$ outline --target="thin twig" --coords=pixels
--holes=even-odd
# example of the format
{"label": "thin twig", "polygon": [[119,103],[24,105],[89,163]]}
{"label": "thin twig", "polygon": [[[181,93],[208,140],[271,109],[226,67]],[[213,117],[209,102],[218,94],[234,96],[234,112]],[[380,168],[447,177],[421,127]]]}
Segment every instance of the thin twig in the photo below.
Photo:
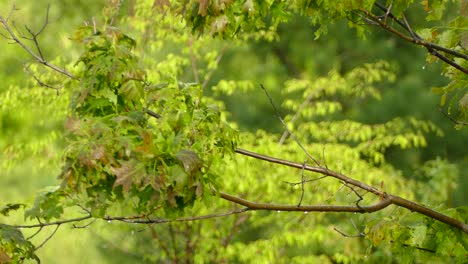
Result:
{"label": "thin twig", "polygon": [[74,227],[72,228],[78,229],[85,228],[89,226],[94,223],[96,219],[94,219],[88,223],[84,225],[79,226],[75,224],[71,225]]}
{"label": "thin twig", "polygon": [[361,233],[357,235],[348,235],[343,232],[339,230],[335,227],[332,229],[337,232],[341,235],[345,237],[351,238],[354,237],[363,237],[362,233]]}
{"label": "thin twig", "polygon": [[386,13],[385,14],[385,18],[384,19],[385,23],[386,23],[388,15],[391,13],[392,5],[393,5],[393,1],[391,1],[391,2]]}
{"label": "thin twig", "polygon": [[[76,206],[78,206],[80,208],[89,215],[91,214],[91,210],[90,210],[86,208],[80,204],[76,204]],[[69,197],[71,197],[70,195]]]}
{"label": "thin twig", "polygon": [[322,177],[312,179],[306,180],[299,182],[290,182],[284,181],[284,183],[286,183],[295,186],[293,185],[298,185],[304,183],[302,182],[306,183],[316,181],[327,177],[329,176],[320,176]]}
{"label": "thin twig", "polygon": [[202,220],[222,217],[243,213],[250,210],[249,209],[245,208],[244,208],[227,212],[223,213],[210,214],[206,215],[190,217],[181,218],[173,219],[143,219],[129,220],[129,218],[122,217],[112,218],[108,218],[111,220],[115,220],[129,223],[138,224],[159,224],[175,222],[184,222]]}
{"label": "thin twig", "polygon": [[31,76],[40,86],[52,89],[56,91],[58,95],[59,91],[63,88],[63,85],[59,87],[55,87],[46,83],[45,83],[38,78],[38,77],[33,74],[29,67],[30,66],[25,65],[24,70],[25,68],[25,71],[31,75]]}
{"label": "thin twig", "polygon": [[284,127],[285,129],[298,145],[302,150],[308,157],[310,159],[318,166],[321,167],[320,163],[314,158],[312,156],[305,148],[300,142],[297,138],[288,127],[287,125],[281,116],[279,112],[274,103],[272,98],[266,89],[263,85],[264,84],[260,84],[260,86],[263,90],[268,98],[270,103],[278,118]]}
{"label": "thin twig", "polygon": [[26,25],[25,26],[26,30],[28,31],[31,36],[32,37],[28,39],[32,41],[33,41],[38,52],[39,56],[42,60],[45,60],[43,55],[42,51],[38,42],[38,36],[44,31],[46,27],[49,23],[49,16],[50,4],[48,4],[46,13],[45,20],[41,28],[35,33]]}
{"label": "thin twig", "polygon": [[468,123],[459,121],[448,115],[448,114],[443,111],[441,107],[438,108],[438,109],[440,113],[441,113],[451,121],[456,124],[465,126],[468,125]]}
{"label": "thin twig", "polygon": [[322,152],[322,156],[325,167],[326,168],[328,169],[328,167],[325,156],[325,147],[323,147]]}
{"label": "thin twig", "polygon": [[26,240],[30,240],[31,239],[41,232],[43,228],[42,225],[37,231],[30,236],[26,238]]}
{"label": "thin twig", "polygon": [[[215,70],[216,69],[214,69],[207,73],[207,74],[204,79],[204,80],[201,86],[202,90],[204,89],[210,80]],[[227,44],[225,44],[221,49],[221,50],[215,61],[215,65],[218,65],[220,62],[227,48]]]}
{"label": "thin twig", "polygon": [[343,183],[343,185],[351,190],[358,198],[358,199],[355,203],[356,206],[359,207],[360,207],[359,203],[363,200],[363,196],[359,194],[360,193],[351,186],[346,183]]}
{"label": "thin twig", "polygon": [[[300,207],[303,200],[305,191],[304,187],[305,183],[305,178],[304,169],[302,169],[301,174],[301,196],[299,202],[297,206]],[[305,160],[303,164],[304,166],[305,168],[306,162]]]}
{"label": "thin twig", "polygon": [[[319,91],[323,90],[321,88],[320,90],[313,93],[308,96],[304,102],[303,101],[294,115],[291,120],[291,122],[293,122],[298,118],[301,111],[309,104]],[[289,135],[288,129],[287,131],[286,129],[283,133],[279,142],[280,145],[283,144]]]}
{"label": "thin twig", "polygon": [[323,202],[324,203],[328,202],[338,193],[344,188],[344,184],[342,184],[338,189],[327,197]]}
{"label": "thin twig", "polygon": [[15,4],[13,4],[13,6],[10,11],[6,19],[7,23],[9,21],[14,11],[20,10],[16,8]]}
{"label": "thin twig", "polygon": [[[11,28],[9,24],[10,14],[7,19],[4,19],[1,15],[0,18],[0,22],[3,26],[10,36],[9,40],[10,39],[12,40],[19,45],[29,54],[39,63],[44,65],[49,68],[64,75],[68,76],[68,77],[73,79],[77,79],[75,76],[66,70],[52,64],[45,60],[41,55],[42,54],[37,54],[28,47],[24,42],[20,40]],[[13,25],[14,27],[14,22]],[[42,33],[42,28],[41,31]]]}
{"label": "thin twig", "polygon": [[52,233],[39,245],[34,249],[36,251],[46,244],[54,235],[56,233],[60,226],[60,224],[58,224]]}
{"label": "thin twig", "polygon": [[37,228],[55,225],[59,225],[68,223],[79,222],[85,220],[90,219],[93,217],[91,215],[87,215],[87,216],[76,218],[69,219],[56,221],[52,222],[41,223],[38,218],[38,220],[39,224],[25,225],[13,225],[13,227],[18,228]]}
{"label": "thin twig", "polygon": [[[406,20],[406,16],[402,13],[402,18],[405,25],[405,27],[410,34],[411,34],[414,39],[421,39],[412,28],[409,23],[407,19]],[[397,18],[393,16],[391,16],[395,19],[394,20]]]}
{"label": "thin twig", "polygon": [[192,225],[188,224],[190,223],[185,223],[185,230],[184,235],[186,240],[185,245],[185,263],[190,263],[191,258],[192,260],[192,255],[194,251],[194,244],[192,243],[193,233]]}
{"label": "thin twig", "polygon": [[[101,218],[96,218],[101,220],[110,221],[118,221],[127,223],[138,224],[160,224],[178,222],[185,222],[203,220],[223,217],[231,215],[240,214],[250,210],[247,208],[243,208],[222,213],[218,213],[198,216],[180,218],[172,219],[151,219],[144,215],[134,216],[108,216]],[[94,218],[90,215],[82,217],[69,219],[43,223],[38,219],[39,224],[25,225],[13,225],[13,227],[25,229],[26,228],[39,228],[48,226],[59,225],[70,223],[80,222],[89,219]]]}

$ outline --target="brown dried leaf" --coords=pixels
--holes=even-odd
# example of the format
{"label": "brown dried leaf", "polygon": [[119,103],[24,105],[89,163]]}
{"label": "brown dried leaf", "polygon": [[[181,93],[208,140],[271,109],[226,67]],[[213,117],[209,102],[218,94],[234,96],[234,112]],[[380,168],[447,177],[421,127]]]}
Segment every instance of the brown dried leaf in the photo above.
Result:
{"label": "brown dried leaf", "polygon": [[190,150],[179,150],[176,155],[176,157],[182,164],[186,173],[190,175],[192,174],[198,170],[202,167],[202,163],[200,159],[197,154],[194,151]]}
{"label": "brown dried leaf", "polygon": [[126,192],[129,190],[132,185],[133,181],[134,183],[134,178],[142,178],[144,175],[144,171],[143,167],[137,165],[136,162],[132,161],[124,161],[122,162],[121,163],[121,167],[113,167],[110,169],[112,173],[112,174],[116,176],[116,180],[113,187],[122,186],[123,190]]}

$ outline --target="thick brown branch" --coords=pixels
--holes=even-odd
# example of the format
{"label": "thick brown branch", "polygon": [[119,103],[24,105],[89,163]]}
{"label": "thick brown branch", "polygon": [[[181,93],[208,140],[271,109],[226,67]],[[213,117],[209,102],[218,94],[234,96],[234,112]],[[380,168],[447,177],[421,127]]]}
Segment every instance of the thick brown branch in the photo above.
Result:
{"label": "thick brown branch", "polygon": [[[408,209],[457,228],[468,234],[468,225],[462,222],[433,210],[395,195],[388,194],[374,187],[348,177],[340,173],[335,172],[323,167],[315,167],[276,158],[241,149],[236,149],[234,152],[247,156],[266,161],[291,167],[315,172],[342,180],[346,183],[357,187],[372,193],[382,198],[382,202],[373,206],[368,207],[348,206],[329,208],[321,206],[316,206],[310,207],[311,211],[320,211],[321,208],[324,211],[334,211],[338,209],[342,209],[341,212],[370,212],[351,209],[354,208],[363,208],[366,210],[371,210],[376,207],[378,211],[379,210],[391,204],[397,205]],[[252,209],[277,210],[287,210],[295,206],[291,205],[276,205],[258,204],[247,201],[240,198],[235,198],[229,197],[234,202],[245,206]],[[307,207],[299,207],[303,210],[289,210],[292,211],[307,211]],[[379,209],[379,206],[384,206]]]}
{"label": "thick brown branch", "polygon": [[414,211],[422,214],[452,226],[462,230],[463,231],[468,234],[468,225],[462,222],[443,214],[428,208],[420,205],[416,203],[395,195],[388,195],[393,204],[403,207],[410,210],[410,211]]}
{"label": "thick brown branch", "polygon": [[325,175],[333,177],[339,179],[344,182],[355,186],[368,191],[377,195],[381,197],[385,197],[386,193],[378,189],[361,182],[348,177],[340,173],[332,171],[326,168],[322,167],[316,167],[294,162],[276,158],[260,154],[242,149],[238,148],[234,151],[240,154],[262,160],[283,165],[300,169],[304,168],[304,170],[315,172]]}
{"label": "thick brown branch", "polygon": [[329,205],[292,205],[276,204],[258,203],[252,202],[220,191],[220,197],[231,202],[242,205],[246,207],[250,210],[259,210],[282,211],[289,211],[312,212],[345,212],[368,213],[378,211],[386,207],[392,203],[389,199],[385,199],[374,205],[370,206],[351,206]]}

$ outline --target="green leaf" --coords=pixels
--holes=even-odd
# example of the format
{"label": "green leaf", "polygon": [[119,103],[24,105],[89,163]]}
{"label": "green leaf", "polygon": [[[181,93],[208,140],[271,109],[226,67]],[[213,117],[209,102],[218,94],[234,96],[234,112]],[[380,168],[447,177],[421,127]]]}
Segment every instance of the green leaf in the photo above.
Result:
{"label": "green leaf", "polygon": [[142,86],[140,81],[133,80],[129,80],[125,82],[124,82],[120,88],[118,93],[124,96],[126,100],[133,101],[137,101],[141,99],[142,99],[144,92],[143,86]]}
{"label": "green leaf", "polygon": [[[22,232],[15,227],[3,224],[0,224],[0,259],[0,263],[23,263],[25,259],[29,259],[34,260],[38,263],[40,263],[39,259],[35,252],[35,247],[31,242],[24,238]],[[1,262],[4,260],[12,260],[9,262]]]}
{"label": "green leaf", "polygon": [[23,208],[27,205],[18,203],[10,204],[10,203],[4,206],[0,207],[0,214],[5,215],[3,216],[8,216],[10,211],[15,211],[21,208],[22,206]]}
{"label": "green leaf", "polygon": [[413,228],[413,230],[411,234],[412,235],[411,240],[411,244],[413,245],[422,246],[425,240],[427,231],[427,226],[423,225],[421,225]]}
{"label": "green leaf", "polygon": [[43,219],[47,221],[54,218],[59,218],[63,213],[63,206],[61,205],[61,201],[64,196],[63,192],[59,189],[59,186],[51,186],[46,188],[38,194],[34,202],[33,207],[25,212],[25,218],[34,219],[39,218]]}
{"label": "green leaf", "polygon": [[109,100],[112,104],[116,105],[117,103],[117,95],[109,89],[108,88],[104,88],[104,89],[99,90],[93,93],[96,97],[100,98],[104,98]]}
{"label": "green leaf", "polygon": [[144,167],[142,164],[138,164],[136,160],[131,160],[129,161],[124,161],[120,162],[120,167],[113,167],[109,170],[111,170],[112,174],[116,176],[116,179],[113,187],[122,186],[124,191],[128,192],[134,181],[144,178],[146,174],[145,173]]}
{"label": "green leaf", "polygon": [[445,93],[441,96],[440,105],[440,106],[444,106],[446,102],[447,97],[447,93]]}

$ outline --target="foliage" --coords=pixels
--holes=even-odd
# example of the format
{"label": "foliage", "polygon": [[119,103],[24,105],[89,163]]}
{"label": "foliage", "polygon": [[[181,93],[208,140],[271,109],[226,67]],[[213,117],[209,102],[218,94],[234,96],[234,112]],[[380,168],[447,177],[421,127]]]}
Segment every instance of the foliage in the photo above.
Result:
{"label": "foliage", "polygon": [[24,261],[28,259],[35,260],[40,263],[38,256],[34,253],[34,245],[30,241],[26,239],[20,231],[16,228],[4,224],[0,224],[0,238],[1,236],[0,245],[0,259],[1,263],[6,263],[10,262],[19,263]]}
{"label": "foliage", "polygon": [[[404,12],[412,5],[412,1],[388,1],[389,9],[385,8],[376,1],[345,1],[338,3],[331,1],[290,1],[208,1],[202,0],[189,4],[191,12],[187,12],[187,19],[191,24],[194,31],[208,32],[213,35],[219,35],[230,38],[249,32],[261,30],[273,31],[277,28],[279,23],[287,21],[293,14],[300,14],[309,18],[313,25],[320,25],[315,32],[316,39],[328,31],[327,25],[343,19],[347,20],[350,27],[356,28],[358,34],[363,36],[368,29],[367,24],[375,24],[406,40],[423,46],[428,49],[427,62],[432,63],[442,56],[437,56],[438,51],[432,48],[437,45],[444,47],[443,51],[452,50],[457,54],[448,53],[444,59],[460,66],[463,70],[444,64],[441,72],[452,81],[444,87],[431,89],[442,95],[440,103],[444,107],[448,96],[453,94],[448,109],[449,115],[453,112],[458,112],[458,120],[455,126],[461,128],[466,122],[466,109],[463,98],[467,93],[468,84],[466,79],[467,69],[466,43],[463,36],[467,26],[466,3],[461,0],[461,14],[453,18],[442,26],[432,27],[429,23],[416,33],[408,24]],[[441,20],[449,1],[421,1],[428,22]],[[395,17],[394,21],[408,31],[409,36],[399,32],[386,22],[389,17]],[[384,11],[377,15],[373,9],[374,4]]]}
{"label": "foliage", "polygon": [[[427,133],[443,134],[435,124],[412,117],[398,117],[378,123],[365,123],[347,116],[350,101],[382,100],[381,83],[398,81],[387,62],[368,63],[343,72],[335,69],[318,78],[305,74],[283,79],[284,88],[277,92],[265,82],[267,94],[254,99],[274,109],[279,96],[287,129],[283,134],[264,130],[237,132],[238,127],[220,99],[232,96],[245,96],[258,88],[256,75],[240,80],[223,72],[219,61],[226,46],[212,37],[235,38],[230,49],[242,49],[251,39],[273,41],[278,25],[296,13],[312,17],[313,23],[320,24],[317,35],[326,32],[326,24],[346,17],[361,33],[365,28],[356,23],[365,21],[355,10],[372,8],[373,1],[348,1],[344,3],[296,1],[289,4],[279,1],[203,1],[183,3],[163,1],[139,1],[132,6],[133,14],[123,17],[119,26],[137,37],[131,37],[116,27],[120,1],[110,1],[105,13],[104,26],[92,25],[79,28],[71,38],[82,48],[82,54],[74,64],[73,75],[76,81],[67,80],[63,95],[70,96],[68,117],[64,118],[66,99],[43,103],[56,110],[57,119],[64,119],[65,144],[60,182],[40,192],[23,215],[28,220],[38,220],[39,231],[58,220],[59,224],[90,219],[146,224],[145,231],[127,224],[120,233],[111,228],[101,241],[126,241],[111,253],[141,262],[174,262],[221,263],[225,262],[296,263],[320,261],[334,263],[369,262],[390,263],[395,257],[402,262],[442,261],[449,259],[462,263],[468,254],[467,233],[428,217],[399,208],[389,208],[370,214],[357,214],[309,212],[233,211],[216,215],[211,214],[240,207],[220,199],[224,191],[252,201],[287,204],[293,207],[310,204],[370,206],[384,199],[331,177],[320,177],[303,169],[298,170],[235,154],[237,146],[260,153],[298,162],[314,163],[300,147],[304,146],[322,168],[330,168],[361,182],[429,206],[462,223],[468,218],[466,207],[446,208],[443,204],[456,184],[459,173],[456,167],[442,159],[429,161],[420,167],[416,177],[408,179],[385,159],[389,148],[418,148],[427,146]],[[25,226],[1,224],[0,262],[38,259],[33,244],[18,230]],[[51,95],[39,95],[45,88],[32,89],[23,95],[14,87],[2,95],[7,109],[38,97],[50,100]],[[32,67],[34,76],[47,83],[60,83],[63,79]],[[14,202],[0,208],[3,215],[22,209],[24,205]],[[409,5],[403,1],[395,1],[392,12],[400,17]],[[52,137],[43,142],[32,139],[31,145],[39,149],[57,141]],[[62,133],[55,120],[51,120],[52,127],[45,133]],[[21,158],[29,150],[11,142]],[[79,208],[84,217],[75,218],[67,209]],[[9,119],[19,117],[18,113],[2,114],[3,125]],[[465,77],[454,71],[452,82],[457,83]],[[25,108],[23,123],[34,124]],[[248,76],[249,69],[239,69],[239,76]],[[441,7],[426,3],[426,11]],[[212,77],[216,69],[222,72],[222,78]],[[437,12],[427,18],[438,20],[441,14]],[[185,21],[179,16],[186,7]],[[442,71],[450,71],[446,64]]]}
{"label": "foliage", "polygon": [[[214,105],[208,105],[202,100],[199,85],[180,83],[175,76],[159,76],[157,84],[149,83],[131,50],[135,46],[135,41],[110,26],[101,32],[92,32],[93,28],[88,27],[77,33],[77,40],[86,44],[86,51],[77,63],[84,63],[82,73],[78,75],[81,81],[80,86],[88,88],[78,90],[72,101],[72,115],[66,122],[69,144],[66,152],[67,168],[63,173],[64,184],[73,192],[85,192],[89,200],[85,203],[96,217],[104,216],[108,205],[117,200],[134,200],[137,213],[149,213],[155,208],[163,207],[167,211],[183,209],[202,197],[209,185],[218,186],[217,177],[210,169],[213,163],[232,151],[235,145],[235,132],[222,121],[219,111]],[[147,115],[148,111],[155,114]]]}

